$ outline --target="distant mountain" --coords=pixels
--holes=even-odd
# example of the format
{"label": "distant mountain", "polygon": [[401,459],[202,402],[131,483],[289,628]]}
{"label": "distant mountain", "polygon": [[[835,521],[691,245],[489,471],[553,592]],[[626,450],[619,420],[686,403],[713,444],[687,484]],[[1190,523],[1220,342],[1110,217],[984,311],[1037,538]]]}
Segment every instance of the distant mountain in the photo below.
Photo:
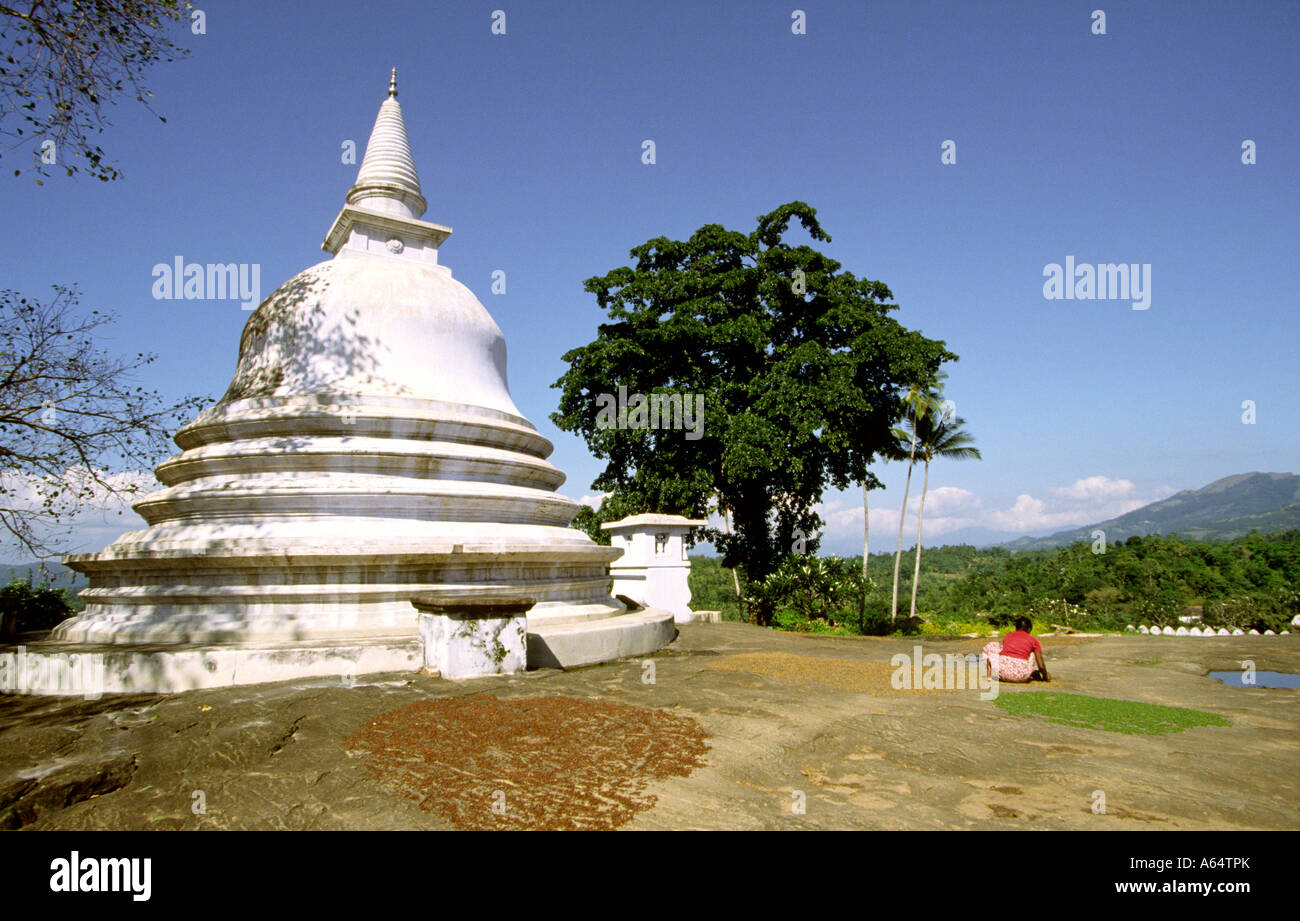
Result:
{"label": "distant mountain", "polygon": [[1178,533],[1182,538],[1228,540],[1243,536],[1254,530],[1268,532],[1300,527],[1300,474],[1252,472],[1223,478],[1197,490],[1187,490],[1103,522],[1056,533],[1045,537],[1023,537],[1002,545],[1013,550],[1047,549],[1093,539],[1093,530],[1105,531],[1107,542],[1123,540],[1131,536]]}

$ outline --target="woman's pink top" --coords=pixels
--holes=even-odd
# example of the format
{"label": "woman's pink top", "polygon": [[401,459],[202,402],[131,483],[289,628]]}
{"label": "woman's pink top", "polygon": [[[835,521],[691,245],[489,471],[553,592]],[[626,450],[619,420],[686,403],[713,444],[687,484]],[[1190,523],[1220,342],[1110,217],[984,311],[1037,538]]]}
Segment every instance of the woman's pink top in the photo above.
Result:
{"label": "woman's pink top", "polygon": [[1002,642],[1002,655],[1028,660],[1034,651],[1041,653],[1043,649],[1038,639],[1024,631],[1016,630],[1005,636]]}

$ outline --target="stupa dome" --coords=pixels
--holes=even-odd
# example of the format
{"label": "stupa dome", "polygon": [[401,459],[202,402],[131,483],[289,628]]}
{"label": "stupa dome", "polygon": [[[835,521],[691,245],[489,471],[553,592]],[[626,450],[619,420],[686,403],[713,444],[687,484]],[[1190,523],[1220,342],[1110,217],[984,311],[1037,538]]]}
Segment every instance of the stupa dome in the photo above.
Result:
{"label": "stupa dome", "polygon": [[348,252],[303,271],[270,295],[247,322],[241,338],[239,360],[231,386],[216,411],[235,402],[248,399],[330,394],[345,402],[350,398],[398,397],[461,403],[520,417],[508,391],[505,340],[498,326],[472,292],[443,267],[405,259]]}

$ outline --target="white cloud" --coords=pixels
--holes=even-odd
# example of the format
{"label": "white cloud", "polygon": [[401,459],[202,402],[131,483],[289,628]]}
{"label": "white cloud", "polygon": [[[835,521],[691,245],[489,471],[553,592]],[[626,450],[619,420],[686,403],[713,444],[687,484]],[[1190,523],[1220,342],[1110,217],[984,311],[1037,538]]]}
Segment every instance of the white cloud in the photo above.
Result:
{"label": "white cloud", "polygon": [[1070,487],[1051,488],[1051,493],[1065,499],[1083,501],[1126,498],[1135,495],[1136,485],[1129,479],[1114,479],[1099,475],[1076,480]]}
{"label": "white cloud", "polygon": [[933,514],[938,517],[958,516],[977,513],[981,502],[973,492],[957,487],[938,487],[930,490],[925,497],[925,510],[927,519]]}
{"label": "white cloud", "polygon": [[[1080,479],[1068,486],[1050,488],[1044,499],[1022,492],[1009,507],[990,507],[976,494],[966,489],[942,486],[931,488],[926,496],[924,532],[927,540],[957,531],[974,528],[1020,534],[1057,531],[1101,521],[1121,515],[1172,494],[1175,490],[1163,485],[1153,490],[1151,495],[1142,496],[1132,480],[1097,475]],[[822,542],[862,541],[863,511],[860,501],[855,502],[852,493],[839,493],[815,508],[826,524]],[[896,538],[900,523],[897,503],[884,504],[883,497],[871,507],[871,531],[875,548],[880,535],[888,534]],[[920,493],[915,489],[909,498],[907,520],[904,529],[904,543],[909,546],[915,540]]]}
{"label": "white cloud", "polygon": [[1016,533],[1047,529],[1059,529],[1096,520],[1076,507],[1066,509],[1050,508],[1044,500],[1022,493],[1009,509],[1002,510],[998,509],[990,510],[985,517],[988,527]]}
{"label": "white cloud", "polygon": [[[88,477],[85,472],[74,468],[65,472],[58,485],[74,489],[84,485],[91,492],[87,498],[70,506],[66,500],[57,504],[63,509],[58,521],[40,522],[35,527],[36,536],[65,553],[92,552],[102,548],[125,532],[146,527],[146,523],[131,508],[131,504],[161,486],[151,472],[135,470],[103,475],[102,479],[117,489],[137,487],[135,496],[116,494]],[[17,471],[0,471],[0,478],[6,491],[5,502],[12,508],[36,511],[42,508],[41,490],[49,488],[56,481]],[[6,532],[0,534],[0,559],[12,562],[29,562],[31,554]]]}

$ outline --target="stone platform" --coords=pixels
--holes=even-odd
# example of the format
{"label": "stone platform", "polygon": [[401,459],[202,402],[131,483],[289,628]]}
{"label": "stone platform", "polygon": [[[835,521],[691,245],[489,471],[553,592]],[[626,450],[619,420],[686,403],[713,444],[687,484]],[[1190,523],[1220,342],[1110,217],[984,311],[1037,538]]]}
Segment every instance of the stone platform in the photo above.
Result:
{"label": "stone platform", "polygon": [[[344,687],[367,674],[417,672],[425,665],[425,650],[420,638],[374,637],[323,643],[318,641],[270,644],[130,644],[85,643],[48,639],[17,646],[0,647],[0,654],[11,662],[8,680],[13,683],[20,647],[30,674],[42,673],[38,687],[14,688],[11,692],[89,698],[112,694],[169,693],[322,678],[337,678]],[[636,612],[557,623],[530,617],[526,635],[527,667],[568,669],[650,653],[672,642],[677,633],[671,611],[644,608]]]}
{"label": "stone platform", "polygon": [[571,668],[636,656],[646,655],[671,643],[677,635],[673,612],[654,608],[648,608],[618,616],[568,623],[548,623],[529,630],[527,637],[528,663],[530,668]]}

